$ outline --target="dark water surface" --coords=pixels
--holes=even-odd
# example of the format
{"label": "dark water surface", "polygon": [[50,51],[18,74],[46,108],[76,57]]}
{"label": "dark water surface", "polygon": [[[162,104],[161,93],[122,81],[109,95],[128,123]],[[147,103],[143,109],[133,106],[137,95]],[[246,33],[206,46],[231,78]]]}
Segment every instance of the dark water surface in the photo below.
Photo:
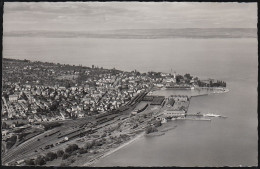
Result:
{"label": "dark water surface", "polygon": [[[58,38],[54,39],[50,38],[4,38],[3,44],[4,46],[3,57],[25,59],[85,65],[90,66],[93,64],[107,68],[114,68],[131,71],[135,69],[144,72],[152,70],[157,71],[170,72],[171,68],[178,73],[190,73],[199,77],[207,78],[208,77],[226,81],[230,92],[223,94],[195,97],[197,98],[192,98],[189,110],[190,113],[199,111],[203,113],[209,112],[223,115],[229,117],[225,119],[217,118],[213,118],[211,122],[205,121],[171,121],[173,127],[176,123],[178,128],[168,131],[165,135],[158,137],[143,137],[129,145],[110,155],[100,160],[95,166],[207,166],[253,166],[257,165],[258,140],[257,133],[257,72],[258,68],[257,47],[257,39],[142,39],[88,39]],[[175,90],[171,90],[170,93],[175,94]]]}

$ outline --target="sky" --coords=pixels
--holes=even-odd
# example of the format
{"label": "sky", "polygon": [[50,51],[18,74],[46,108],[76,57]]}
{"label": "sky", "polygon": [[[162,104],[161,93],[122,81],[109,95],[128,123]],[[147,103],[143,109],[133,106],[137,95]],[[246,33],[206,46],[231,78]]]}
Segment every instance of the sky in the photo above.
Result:
{"label": "sky", "polygon": [[105,30],[128,29],[149,29],[172,28],[257,28],[257,3],[220,3],[178,2],[4,2],[3,32],[20,31],[37,31],[41,30],[54,31],[90,31]]}

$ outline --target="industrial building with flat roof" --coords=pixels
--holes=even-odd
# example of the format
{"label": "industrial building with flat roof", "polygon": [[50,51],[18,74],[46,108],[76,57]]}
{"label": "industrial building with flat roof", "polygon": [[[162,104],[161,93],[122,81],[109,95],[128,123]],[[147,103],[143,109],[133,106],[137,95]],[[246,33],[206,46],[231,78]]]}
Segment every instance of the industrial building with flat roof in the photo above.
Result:
{"label": "industrial building with flat roof", "polygon": [[151,105],[161,105],[163,102],[165,98],[164,96],[154,96],[153,101],[152,99]]}
{"label": "industrial building with flat roof", "polygon": [[184,95],[171,95],[170,97],[174,99],[176,101],[188,101],[188,96]]}
{"label": "industrial building with flat roof", "polygon": [[170,98],[169,99],[166,106],[168,107],[172,107],[174,105],[175,101],[174,99]]}

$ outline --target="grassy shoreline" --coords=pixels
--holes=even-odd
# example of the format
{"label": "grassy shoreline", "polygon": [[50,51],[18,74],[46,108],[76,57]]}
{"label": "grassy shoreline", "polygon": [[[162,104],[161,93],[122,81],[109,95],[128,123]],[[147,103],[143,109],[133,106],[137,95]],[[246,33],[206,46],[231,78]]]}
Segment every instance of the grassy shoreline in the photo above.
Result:
{"label": "grassy shoreline", "polygon": [[93,167],[94,164],[101,159],[112,154],[117,151],[126,146],[130,144],[143,136],[144,136],[144,132],[142,132],[136,135],[132,138],[130,140],[126,141],[121,144],[117,145],[119,146],[115,148],[111,148],[107,151],[103,153],[98,155],[92,159],[87,162],[88,163],[83,164],[83,166],[89,166]]}
{"label": "grassy shoreline", "polygon": [[178,125],[170,126],[166,124],[163,125],[159,127],[158,126],[158,131],[153,133],[145,134],[145,132],[144,131],[138,134],[137,134],[129,140],[119,145],[117,146],[119,147],[109,149],[109,150],[103,153],[98,155],[83,165],[84,166],[97,167],[93,165],[97,162],[101,159],[114,153],[115,152],[128,145],[142,137],[145,136],[151,137],[156,136],[160,136],[164,135],[167,131],[175,129],[177,126]]}

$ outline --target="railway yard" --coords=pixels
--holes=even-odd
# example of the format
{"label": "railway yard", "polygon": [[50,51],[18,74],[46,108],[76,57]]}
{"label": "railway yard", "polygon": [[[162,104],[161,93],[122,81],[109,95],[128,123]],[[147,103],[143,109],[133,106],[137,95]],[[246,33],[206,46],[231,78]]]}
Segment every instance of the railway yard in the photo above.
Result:
{"label": "railway yard", "polygon": [[[37,128],[37,132],[16,142],[13,146],[2,155],[2,164],[7,165],[24,165],[26,160],[31,159],[35,160],[39,156],[44,156],[48,153],[53,152],[55,153],[60,150],[65,150],[69,145],[76,144],[80,149],[84,149],[87,142],[95,140],[96,141],[100,141],[99,145],[93,147],[86,150],[86,153],[81,154],[77,153],[71,156],[66,160],[59,158],[55,160],[47,162],[45,165],[66,165],[83,165],[87,161],[91,161],[106,152],[111,151],[111,149],[115,148],[136,136],[139,133],[144,132],[148,125],[153,125],[154,122],[160,120],[159,116],[163,116],[169,102],[169,98],[165,98],[164,96],[147,96],[148,91],[137,95],[123,107],[122,107],[116,111],[82,118],[74,120],[68,120],[60,121],[53,125],[47,124],[51,126],[51,127],[46,128],[46,124],[35,125],[35,127],[30,128],[29,131],[33,129]],[[176,101],[175,106],[173,108],[185,106],[187,112],[188,105],[188,101],[180,102]],[[141,111],[134,115],[132,113],[139,105],[147,105],[142,111]]]}
{"label": "railway yard", "polygon": [[[63,150],[70,144],[74,144],[76,141],[79,146],[84,146],[85,141],[90,140],[94,138],[100,138],[101,135],[113,126],[124,123],[125,121],[129,119],[129,115],[135,107],[146,94],[147,93],[141,93],[135,97],[127,104],[116,112],[112,112],[108,113],[100,114],[94,117],[85,117],[80,119],[59,121],[59,126],[53,128],[45,131],[41,125],[36,125],[27,130],[31,131],[36,128],[42,131],[35,134],[21,141],[17,140],[15,144],[8,150],[2,154],[2,164],[7,165],[17,164],[17,161],[22,161],[26,159],[35,159],[38,155],[43,155],[51,151],[52,152],[59,150]],[[124,127],[124,132],[127,131]],[[119,133],[122,134],[123,132]]]}

